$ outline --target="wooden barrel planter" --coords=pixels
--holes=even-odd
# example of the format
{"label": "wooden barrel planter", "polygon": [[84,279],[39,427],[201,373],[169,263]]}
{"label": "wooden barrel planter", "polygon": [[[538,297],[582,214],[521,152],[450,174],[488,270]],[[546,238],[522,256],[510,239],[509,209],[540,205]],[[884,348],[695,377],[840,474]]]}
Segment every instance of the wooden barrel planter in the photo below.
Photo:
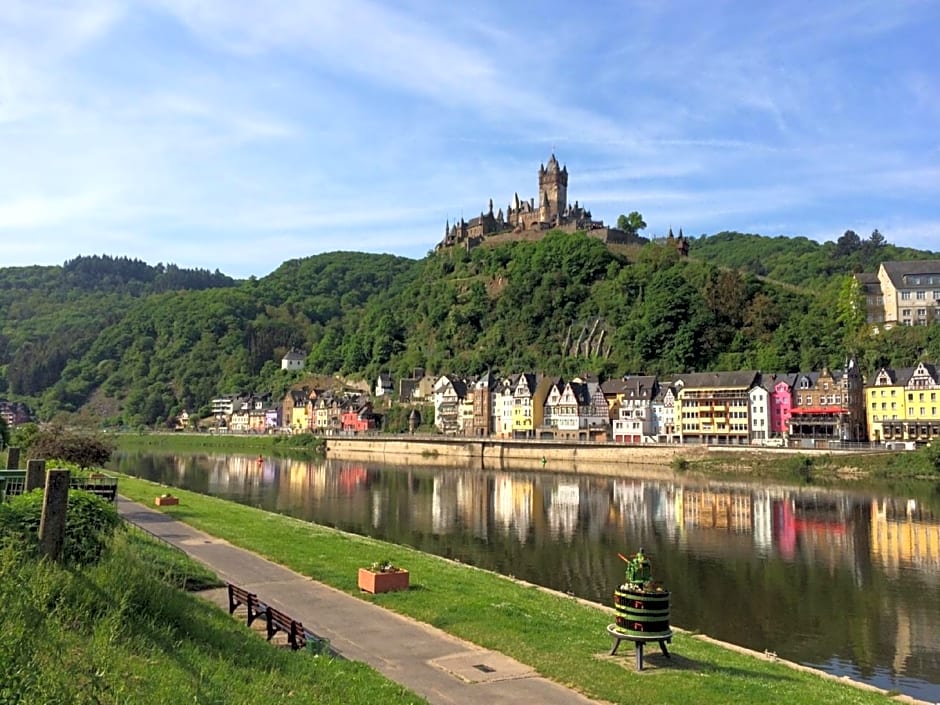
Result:
{"label": "wooden barrel planter", "polygon": [[667,639],[673,635],[669,626],[669,601],[670,593],[666,590],[649,591],[625,585],[615,591],[614,598],[616,629],[630,637],[648,640]]}

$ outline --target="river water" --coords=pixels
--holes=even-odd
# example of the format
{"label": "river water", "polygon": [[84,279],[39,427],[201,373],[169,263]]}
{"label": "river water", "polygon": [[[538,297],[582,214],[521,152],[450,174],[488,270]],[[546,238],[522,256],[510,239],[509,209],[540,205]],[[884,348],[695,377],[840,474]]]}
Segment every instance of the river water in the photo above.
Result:
{"label": "river water", "polygon": [[614,587],[623,581],[625,567],[617,553],[630,554],[642,547],[652,561],[654,577],[672,591],[671,621],[675,625],[931,702],[940,702],[940,483],[881,488],[792,486],[675,476],[667,470],[660,479],[425,467],[411,468],[332,459],[315,461],[227,455],[128,453],[116,454],[111,467],[122,472],[416,548],[610,605]]}

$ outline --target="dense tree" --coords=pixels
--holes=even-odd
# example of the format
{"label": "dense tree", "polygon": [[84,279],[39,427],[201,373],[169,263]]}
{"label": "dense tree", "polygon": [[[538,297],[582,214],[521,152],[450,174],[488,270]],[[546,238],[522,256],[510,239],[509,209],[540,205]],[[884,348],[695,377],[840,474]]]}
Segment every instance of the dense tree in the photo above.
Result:
{"label": "dense tree", "polygon": [[846,230],[844,234],[837,240],[834,255],[836,257],[846,257],[858,251],[861,246],[861,241],[858,235],[852,230]]}
{"label": "dense tree", "polygon": [[60,427],[51,427],[38,431],[26,451],[29,457],[50,460],[60,460],[77,464],[82,468],[102,467],[109,461],[115,445],[108,439],[97,435],[74,433]]}
{"label": "dense tree", "polygon": [[648,226],[640,213],[635,210],[626,215],[621,214],[617,219],[617,228],[635,236],[639,234],[639,232]]}

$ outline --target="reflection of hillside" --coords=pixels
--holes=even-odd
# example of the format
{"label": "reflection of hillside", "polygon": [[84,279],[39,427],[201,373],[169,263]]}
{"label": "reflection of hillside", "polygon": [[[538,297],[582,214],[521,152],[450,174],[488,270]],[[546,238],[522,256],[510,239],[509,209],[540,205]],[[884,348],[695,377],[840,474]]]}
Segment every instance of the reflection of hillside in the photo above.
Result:
{"label": "reflection of hillside", "polygon": [[940,523],[930,512],[925,512],[912,502],[901,504],[885,500],[873,500],[871,504],[871,549],[873,558],[895,575],[902,566],[936,574],[940,566]]}

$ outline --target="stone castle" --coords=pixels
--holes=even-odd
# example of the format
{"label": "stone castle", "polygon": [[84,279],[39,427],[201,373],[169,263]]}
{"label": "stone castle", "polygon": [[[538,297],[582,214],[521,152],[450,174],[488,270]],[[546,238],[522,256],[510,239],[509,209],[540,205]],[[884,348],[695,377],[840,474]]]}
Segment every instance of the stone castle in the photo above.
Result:
{"label": "stone castle", "polygon": [[468,221],[463,219],[452,225],[448,221],[445,227],[445,236],[436,249],[459,246],[469,249],[480,244],[488,237],[504,235],[510,236],[501,239],[535,239],[547,230],[561,230],[567,232],[582,231],[607,243],[631,244],[648,242],[645,238],[605,225],[603,221],[593,220],[591,212],[575,202],[573,206],[567,201],[568,173],[566,166],[560,166],[553,153],[546,165],[540,165],[538,175],[539,188],[538,205],[533,197],[528,201],[521,200],[516,192],[505,213],[501,207],[495,214],[493,202],[490,198],[488,211]]}

